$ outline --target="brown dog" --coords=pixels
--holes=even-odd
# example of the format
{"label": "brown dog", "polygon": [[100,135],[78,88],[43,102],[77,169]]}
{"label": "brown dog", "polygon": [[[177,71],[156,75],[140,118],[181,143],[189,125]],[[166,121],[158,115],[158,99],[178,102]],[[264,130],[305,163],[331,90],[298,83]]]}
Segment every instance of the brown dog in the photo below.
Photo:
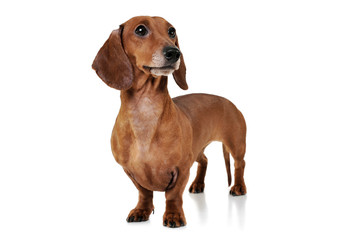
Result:
{"label": "brown dog", "polygon": [[121,91],[121,107],[112,134],[111,143],[113,155],[133,182],[139,191],[139,200],[137,205],[129,214],[127,221],[132,222],[146,221],[153,210],[153,191],[165,191],[166,203],[166,209],[163,218],[164,226],[175,227],[184,226],[186,222],[182,206],[182,195],[189,177],[190,169],[194,161],[198,162],[197,176],[190,187],[189,192],[194,193],[204,192],[204,181],[207,165],[207,159],[203,152],[207,145],[213,141],[221,141],[223,145],[223,150],[228,177],[228,184],[231,184],[230,164],[229,152],[235,160],[235,183],[229,192],[233,195],[246,195],[246,188],[243,177],[245,165],[244,157],[246,146],[246,124],[241,112],[228,100],[218,96],[203,94],[191,94],[171,99],[167,89],[167,75],[172,74],[179,87],[183,89],[189,88],[185,79],[186,69],[179,47],[178,38],[172,25],[160,17],[135,17],[120,25],[119,29],[113,31],[108,39],[99,51],[92,66],[98,75],[107,85]]}

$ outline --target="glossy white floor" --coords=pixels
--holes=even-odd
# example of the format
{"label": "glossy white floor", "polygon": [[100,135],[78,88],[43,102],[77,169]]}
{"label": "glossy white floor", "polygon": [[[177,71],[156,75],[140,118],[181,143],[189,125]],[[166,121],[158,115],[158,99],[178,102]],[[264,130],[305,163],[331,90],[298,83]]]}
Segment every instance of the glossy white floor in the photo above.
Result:
{"label": "glossy white floor", "polygon": [[[33,0],[1,3],[0,23],[2,35],[0,47],[1,80],[0,85],[0,239],[159,239],[223,238],[243,239],[361,239],[361,173],[361,127],[360,96],[361,62],[360,2],[356,1],[281,1],[191,1],[193,3],[164,1],[66,1],[58,2]],[[168,90],[172,96],[196,92],[210,93],[227,97],[235,103],[244,114],[248,127],[245,179],[248,190],[247,196],[230,197],[220,143],[212,143],[206,151],[209,162],[204,195],[184,193],[184,209],[188,224],[185,228],[169,229],[162,226],[162,217],[165,206],[164,193],[156,192],[154,198],[155,212],[146,223],[128,223],[124,220],[137,201],[137,191],[111,154],[109,138],[120,103],[118,91],[108,88],[96,75],[90,66],[97,52],[112,31],[129,18],[136,15],[157,15],[165,17],[176,27],[187,68],[189,91],[181,91],[170,77]],[[188,186],[195,176],[196,164],[192,168]]]}

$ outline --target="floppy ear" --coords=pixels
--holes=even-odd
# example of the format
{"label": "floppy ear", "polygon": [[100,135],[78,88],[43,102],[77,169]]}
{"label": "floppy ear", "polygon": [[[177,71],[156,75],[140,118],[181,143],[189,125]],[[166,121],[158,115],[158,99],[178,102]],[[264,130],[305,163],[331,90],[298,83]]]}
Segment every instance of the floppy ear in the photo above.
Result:
{"label": "floppy ear", "polygon": [[[173,72],[173,76],[177,84],[181,89],[186,90],[188,89],[188,86],[186,80],[186,67],[184,62],[183,53],[180,58],[180,64],[179,69]],[[179,50],[179,47],[178,38],[175,43]]]}
{"label": "floppy ear", "polygon": [[133,71],[132,66],[123,48],[121,36],[123,31],[123,26],[121,25],[119,29],[113,31],[106,42],[104,44],[99,51],[93,62],[92,67],[96,72],[99,77],[109,86],[116,89],[121,90],[125,90],[130,88],[132,84],[133,80]]}

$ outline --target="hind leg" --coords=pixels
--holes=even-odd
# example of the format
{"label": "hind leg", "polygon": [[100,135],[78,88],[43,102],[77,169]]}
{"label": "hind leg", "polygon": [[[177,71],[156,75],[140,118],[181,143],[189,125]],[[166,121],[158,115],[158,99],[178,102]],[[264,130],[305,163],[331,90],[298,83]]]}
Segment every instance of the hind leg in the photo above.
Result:
{"label": "hind leg", "polygon": [[230,191],[230,194],[234,196],[245,195],[247,192],[246,186],[244,180],[244,174],[245,162],[243,158],[237,158],[239,159],[235,159],[235,175],[234,173],[235,179],[235,183],[232,187]]}
{"label": "hind leg", "polygon": [[244,195],[248,192],[247,191],[244,179],[244,175],[245,163],[244,158],[246,146],[244,142],[240,144],[237,144],[238,147],[232,147],[230,148],[227,146],[231,152],[232,156],[234,160],[234,165],[235,169],[234,176],[235,182],[233,186],[231,187],[230,194],[234,196]]}
{"label": "hind leg", "polygon": [[207,168],[208,161],[206,157],[203,152],[201,152],[198,157],[196,161],[198,162],[197,174],[196,177],[190,187],[189,190],[190,193],[202,193],[204,190],[205,185],[204,182],[205,177]]}

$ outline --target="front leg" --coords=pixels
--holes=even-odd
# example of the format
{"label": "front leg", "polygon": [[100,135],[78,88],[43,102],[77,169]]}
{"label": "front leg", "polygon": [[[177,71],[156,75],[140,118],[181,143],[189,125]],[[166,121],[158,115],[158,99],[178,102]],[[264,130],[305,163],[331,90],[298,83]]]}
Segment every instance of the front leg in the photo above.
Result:
{"label": "front leg", "polygon": [[130,178],[139,191],[139,195],[138,202],[135,208],[131,210],[127,218],[127,222],[136,222],[147,221],[152,211],[154,211],[153,198],[153,191],[148,190],[139,185],[130,174],[126,171],[127,174]]}
{"label": "front leg", "polygon": [[127,218],[127,222],[136,222],[147,221],[152,211],[154,211],[153,201],[153,192],[145,189],[141,190],[139,188],[139,199],[137,204],[135,208],[131,210]]}
{"label": "front leg", "polygon": [[176,180],[176,184],[172,189],[166,190],[165,194],[166,200],[166,208],[165,212],[163,216],[163,225],[166,226],[173,228],[178,227],[185,226],[186,224],[186,219],[183,210],[183,206],[182,208],[183,203],[182,196],[189,177],[189,170],[185,172],[179,172],[178,175],[178,179]]}

